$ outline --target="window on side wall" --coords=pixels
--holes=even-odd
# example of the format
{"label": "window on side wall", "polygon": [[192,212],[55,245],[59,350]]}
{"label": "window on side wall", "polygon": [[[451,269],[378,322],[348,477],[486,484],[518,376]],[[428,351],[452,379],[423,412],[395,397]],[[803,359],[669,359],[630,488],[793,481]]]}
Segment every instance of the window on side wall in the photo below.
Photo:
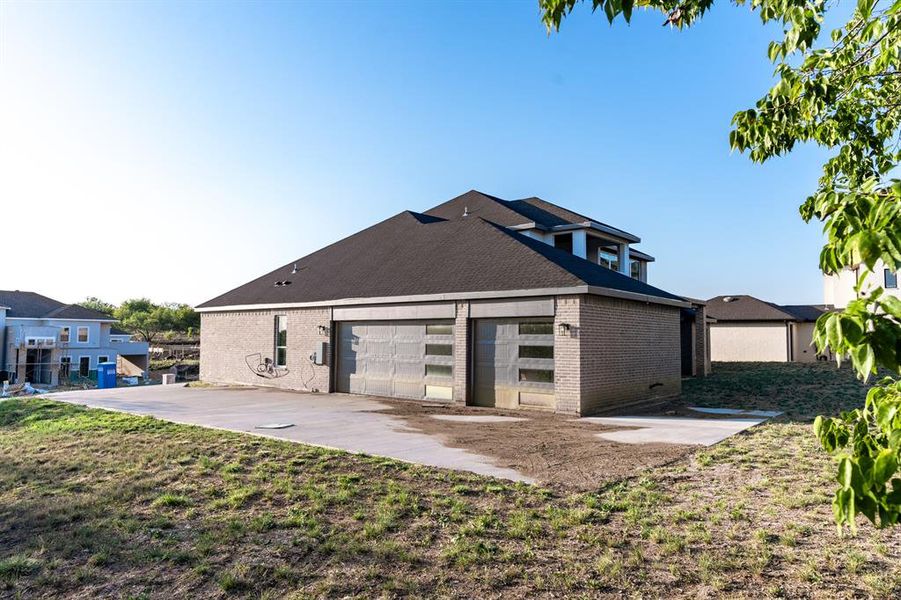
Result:
{"label": "window on side wall", "polygon": [[630,264],[630,274],[633,279],[639,280],[641,277],[641,265],[640,261],[632,260]]}
{"label": "window on side wall", "polygon": [[62,327],[59,334],[59,343],[69,343],[70,339],[70,327]]}
{"label": "window on side wall", "polygon": [[898,287],[897,273],[888,269],[884,269],[884,288],[889,289],[894,289]]}
{"label": "window on side wall", "polygon": [[77,327],[77,339],[78,343],[89,343],[89,327]]}
{"label": "window on side wall", "polygon": [[279,368],[285,368],[287,365],[287,319],[286,315],[279,315],[275,317],[275,365]]}

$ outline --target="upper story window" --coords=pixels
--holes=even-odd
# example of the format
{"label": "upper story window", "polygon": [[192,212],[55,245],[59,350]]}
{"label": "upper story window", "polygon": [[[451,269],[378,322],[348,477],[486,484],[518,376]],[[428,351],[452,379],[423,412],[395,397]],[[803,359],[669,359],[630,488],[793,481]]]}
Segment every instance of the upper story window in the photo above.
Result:
{"label": "upper story window", "polygon": [[77,339],[78,343],[89,343],[89,327],[77,327]]}
{"label": "upper story window", "polygon": [[614,252],[605,248],[599,248],[598,264],[609,269],[619,271],[619,262],[617,254]]}
{"label": "upper story window", "polygon": [[573,237],[572,233],[566,233],[562,234],[558,234],[554,236],[554,247],[563,250],[569,253],[573,253]]}
{"label": "upper story window", "polygon": [[59,334],[59,343],[70,343],[70,327],[62,327]]}
{"label": "upper story window", "polygon": [[884,269],[884,288],[889,289],[894,289],[898,287],[897,273],[888,269]]}
{"label": "upper story window", "polygon": [[287,315],[279,315],[275,317],[275,361],[276,367],[283,368],[287,366]]}
{"label": "upper story window", "polygon": [[639,280],[641,279],[641,265],[640,261],[635,260],[631,260],[630,265],[630,274],[632,278]]}

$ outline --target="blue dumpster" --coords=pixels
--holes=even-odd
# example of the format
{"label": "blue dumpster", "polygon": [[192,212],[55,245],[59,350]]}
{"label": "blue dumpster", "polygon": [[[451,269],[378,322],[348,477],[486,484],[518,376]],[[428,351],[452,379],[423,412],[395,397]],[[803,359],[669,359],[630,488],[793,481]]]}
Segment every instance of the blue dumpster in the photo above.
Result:
{"label": "blue dumpster", "polygon": [[116,388],[116,362],[104,362],[98,364],[97,375],[98,388]]}

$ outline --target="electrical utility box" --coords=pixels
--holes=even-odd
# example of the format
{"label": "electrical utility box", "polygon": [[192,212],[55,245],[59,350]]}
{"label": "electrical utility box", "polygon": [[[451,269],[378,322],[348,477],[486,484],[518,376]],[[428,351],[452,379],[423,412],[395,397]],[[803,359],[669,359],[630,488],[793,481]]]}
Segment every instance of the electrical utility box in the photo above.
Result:
{"label": "electrical utility box", "polygon": [[311,357],[312,361],[315,365],[324,365],[326,362],[327,351],[328,345],[326,341],[321,341],[316,344],[314,352]]}

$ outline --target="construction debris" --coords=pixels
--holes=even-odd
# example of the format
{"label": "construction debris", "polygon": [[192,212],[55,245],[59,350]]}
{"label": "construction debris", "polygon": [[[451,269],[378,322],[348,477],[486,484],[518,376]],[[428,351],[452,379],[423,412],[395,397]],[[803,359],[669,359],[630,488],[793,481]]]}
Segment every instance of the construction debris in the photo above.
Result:
{"label": "construction debris", "polygon": [[4,381],[2,391],[0,391],[0,397],[4,398],[20,396],[31,396],[37,394],[44,394],[48,393],[48,389],[35,388],[28,382],[21,384],[11,384],[7,381]]}

